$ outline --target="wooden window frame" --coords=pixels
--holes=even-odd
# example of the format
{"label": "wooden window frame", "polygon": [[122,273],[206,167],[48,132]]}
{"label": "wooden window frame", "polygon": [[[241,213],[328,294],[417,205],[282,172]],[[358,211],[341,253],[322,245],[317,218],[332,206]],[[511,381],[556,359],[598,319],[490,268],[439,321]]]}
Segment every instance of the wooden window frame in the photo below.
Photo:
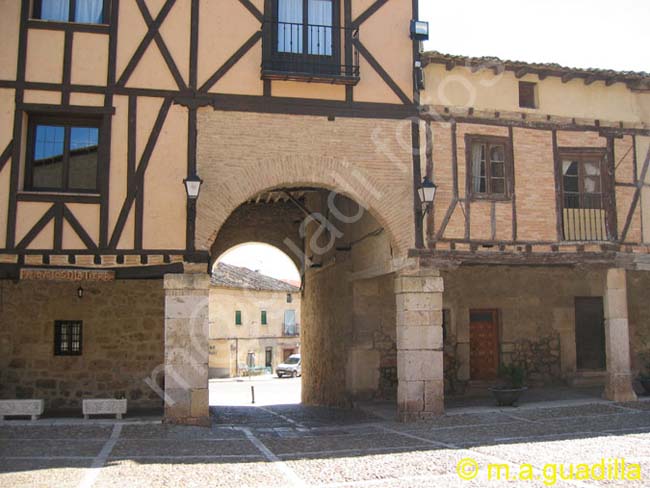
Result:
{"label": "wooden window frame", "polygon": [[[83,349],[83,321],[79,320],[56,320],[54,324],[54,356],[81,356]],[[72,345],[72,335],[70,330],[68,334],[67,341],[68,348],[67,351],[62,350],[61,345],[61,331],[64,326],[73,326],[78,324],[79,328],[79,350],[73,350]]]}
{"label": "wooden window frame", "polygon": [[[110,25],[110,6],[111,0],[102,0],[103,3],[102,8],[102,22],[97,24],[93,23],[83,23],[75,21],[76,4],[77,0],[69,0],[69,12],[67,21],[45,21],[54,23],[58,22],[74,24],[92,25],[105,26]],[[31,20],[41,21],[42,0],[33,0],[31,18]]]}
{"label": "wooden window frame", "polygon": [[[55,115],[29,115],[26,146],[24,185],[24,190],[32,192],[90,194],[96,195],[101,193],[100,176],[105,163],[103,159],[104,152],[103,147],[103,128],[102,117],[70,117]],[[56,125],[64,127],[63,170],[62,187],[33,187],[33,172],[35,137],[36,127],[39,125]],[[97,161],[97,171],[94,189],[79,189],[69,188],[70,140],[71,127],[92,127],[98,129]]]}
{"label": "wooden window frame", "polygon": [[[616,234],[616,215],[615,192],[616,191],[614,179],[610,173],[609,152],[607,147],[557,147],[556,174],[556,184],[559,189],[558,201],[561,227],[559,229],[559,240],[571,242],[565,238],[564,229],[564,220],[565,200],[565,186],[563,170],[563,161],[566,159],[576,159],[581,160],[591,158],[598,157],[600,162],[601,191],[602,209],[605,213],[605,228],[607,240],[612,240]],[[582,205],[583,199],[583,179],[579,177],[579,198]],[[586,208],[582,206],[579,208]]]}
{"label": "wooden window frame", "polygon": [[[519,81],[518,86],[519,106],[520,108],[535,109],[539,109],[538,88],[538,83],[535,82]],[[532,89],[532,105],[526,104],[524,99],[522,97],[522,87],[527,87]]]}
{"label": "wooden window frame", "polygon": [[607,148],[558,148],[559,161],[560,165],[560,184],[562,200],[562,209],[567,208],[564,206],[565,188],[564,175],[562,166],[564,161],[568,159],[573,159],[578,160],[579,164],[578,186],[578,194],[581,206],[577,208],[589,208],[584,206],[584,180],[583,165],[588,160],[593,161],[593,158],[597,157],[600,165],[600,192],[602,204],[602,210],[608,211],[607,204],[605,196],[607,191],[613,191],[613,187],[610,188],[607,176],[607,169],[606,165],[607,153]]}
{"label": "wooden window frame", "polygon": [[235,325],[239,326],[243,325],[242,315],[242,311],[240,310],[236,310],[235,313]]}
{"label": "wooden window frame", "polygon": [[[510,137],[470,134],[465,135],[465,136],[466,162],[466,192],[471,201],[472,200],[507,201],[511,200],[514,190],[513,180],[514,168],[514,155]],[[477,143],[489,145],[504,145],[504,194],[499,194],[492,193],[490,184],[491,176],[491,165],[489,161],[486,161],[486,193],[478,193],[473,190],[472,153],[472,146]],[[489,148],[485,155],[489,155]]]}

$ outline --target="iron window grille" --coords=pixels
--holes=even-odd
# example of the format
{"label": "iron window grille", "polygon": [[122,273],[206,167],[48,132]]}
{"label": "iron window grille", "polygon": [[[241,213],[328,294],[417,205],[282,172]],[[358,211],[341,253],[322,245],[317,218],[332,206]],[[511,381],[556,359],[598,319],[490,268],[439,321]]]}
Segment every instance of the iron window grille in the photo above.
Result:
{"label": "iron window grille", "polygon": [[78,356],[82,354],[82,321],[65,321],[57,320],[55,322],[54,341],[54,354],[57,356]]}
{"label": "iron window grille", "polygon": [[355,85],[359,80],[359,53],[355,43],[359,36],[359,29],[351,26],[340,27],[340,0],[271,0],[263,26],[263,44],[262,79],[286,80]]}

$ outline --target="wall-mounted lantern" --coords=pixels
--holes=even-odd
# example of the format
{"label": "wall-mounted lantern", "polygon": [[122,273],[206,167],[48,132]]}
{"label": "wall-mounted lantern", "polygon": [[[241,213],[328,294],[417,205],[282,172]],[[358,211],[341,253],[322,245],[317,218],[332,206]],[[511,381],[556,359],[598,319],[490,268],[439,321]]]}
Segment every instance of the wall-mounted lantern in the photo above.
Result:
{"label": "wall-mounted lantern", "polygon": [[425,41],[429,40],[429,23],[425,21],[411,20],[410,29],[410,35],[412,40]]}
{"label": "wall-mounted lantern", "polygon": [[77,289],[77,296],[79,299],[83,298],[84,292],[84,290],[80,285]]}
{"label": "wall-mounted lantern", "polygon": [[426,214],[432,208],[437,188],[437,185],[430,180],[428,176],[425,176],[418,190],[418,195],[423,208],[423,218]]}
{"label": "wall-mounted lantern", "polygon": [[186,188],[187,195],[189,199],[195,200],[198,198],[201,186],[203,181],[195,174],[183,180],[184,184]]}

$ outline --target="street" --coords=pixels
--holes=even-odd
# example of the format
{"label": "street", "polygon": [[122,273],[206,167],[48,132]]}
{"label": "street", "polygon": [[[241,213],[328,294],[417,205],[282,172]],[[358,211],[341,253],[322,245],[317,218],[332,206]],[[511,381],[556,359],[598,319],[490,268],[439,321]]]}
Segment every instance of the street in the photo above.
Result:
{"label": "street", "polygon": [[300,404],[301,398],[301,378],[279,378],[274,375],[265,375],[239,378],[210,380],[210,406],[252,406],[252,395],[251,388],[254,388],[255,400],[255,405],[259,406]]}

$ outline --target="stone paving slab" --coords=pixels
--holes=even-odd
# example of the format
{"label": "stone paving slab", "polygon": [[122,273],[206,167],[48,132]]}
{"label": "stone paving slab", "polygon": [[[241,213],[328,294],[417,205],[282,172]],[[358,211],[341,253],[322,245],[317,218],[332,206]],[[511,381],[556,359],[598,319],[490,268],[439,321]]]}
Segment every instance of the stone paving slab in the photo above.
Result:
{"label": "stone paving slab", "polygon": [[259,451],[247,439],[235,440],[219,440],[209,441],[201,439],[189,440],[176,440],[161,439],[139,440],[120,439],[116,444],[111,454],[110,458],[125,458],[141,456],[195,456],[246,455],[259,455]]}
{"label": "stone paving slab", "polygon": [[65,425],[59,426],[44,426],[36,422],[32,425],[26,426],[17,426],[0,424],[0,439],[94,439],[108,439],[112,430],[112,426],[98,426],[94,425],[84,426],[69,426]]}
{"label": "stone paving slab", "polygon": [[4,488],[78,488],[92,462],[92,459],[88,460],[6,460],[0,458],[0,486]]}
{"label": "stone paving slab", "polygon": [[56,456],[60,457],[65,456],[95,457],[100,452],[106,441],[104,440],[86,440],[80,439],[58,440],[45,440],[41,439],[35,440],[32,439],[28,440],[4,440],[0,441],[0,459],[11,457],[32,456],[39,457]]}
{"label": "stone paving slab", "polygon": [[[31,486],[54,488],[76,486],[84,479],[93,481],[88,487],[254,487],[312,486],[321,488],[404,487],[547,486],[541,480],[522,483],[488,480],[485,473],[488,462],[511,463],[511,469],[517,470],[520,463],[532,463],[541,467],[546,463],[594,462],[604,457],[619,458],[641,462],[646,477],[650,476],[650,411],[631,405],[598,404],[576,407],[521,409],[447,416],[421,423],[401,424],[354,412],[296,406],[280,407],[216,409],[217,418],[224,417],[244,423],[216,424],[211,428],[187,427],[159,424],[64,425],[0,426],[0,488]],[[474,480],[461,480],[456,473],[457,463],[468,456],[479,462],[479,473]],[[559,483],[554,486],[647,486],[615,480],[590,480],[586,485]],[[87,470],[92,463],[98,464],[102,469]],[[56,459],[44,459],[43,456],[60,456]]]}
{"label": "stone paving slab", "polygon": [[245,437],[241,431],[228,428],[219,428],[215,427],[211,428],[161,424],[163,425],[125,425],[122,430],[120,438],[125,439],[176,439],[180,440],[185,439],[212,439],[216,438],[223,439],[244,439]]}
{"label": "stone paving slab", "polygon": [[214,488],[225,487],[234,488],[248,486],[286,486],[286,481],[266,462],[255,462],[230,460],[226,463],[200,462],[190,462],[180,463],[170,459],[152,463],[145,463],[127,460],[110,462],[102,471],[93,488],[168,488],[172,487],[193,488]]}
{"label": "stone paving slab", "polygon": [[[418,449],[402,452],[393,452],[382,454],[373,454],[356,457],[352,456],[330,458],[304,459],[286,462],[288,466],[304,481],[311,484],[317,484],[344,483],[398,478],[406,475],[429,476],[438,476],[455,471],[460,456],[453,451],[437,449],[430,447],[422,447]],[[429,486],[433,486],[429,481]]]}
{"label": "stone paving slab", "polygon": [[355,450],[366,450],[400,448],[407,448],[413,445],[413,440],[408,438],[392,434],[373,434],[361,436],[300,438],[287,440],[273,439],[264,440],[265,445],[273,452],[278,455],[286,454],[305,453],[324,451]]}

